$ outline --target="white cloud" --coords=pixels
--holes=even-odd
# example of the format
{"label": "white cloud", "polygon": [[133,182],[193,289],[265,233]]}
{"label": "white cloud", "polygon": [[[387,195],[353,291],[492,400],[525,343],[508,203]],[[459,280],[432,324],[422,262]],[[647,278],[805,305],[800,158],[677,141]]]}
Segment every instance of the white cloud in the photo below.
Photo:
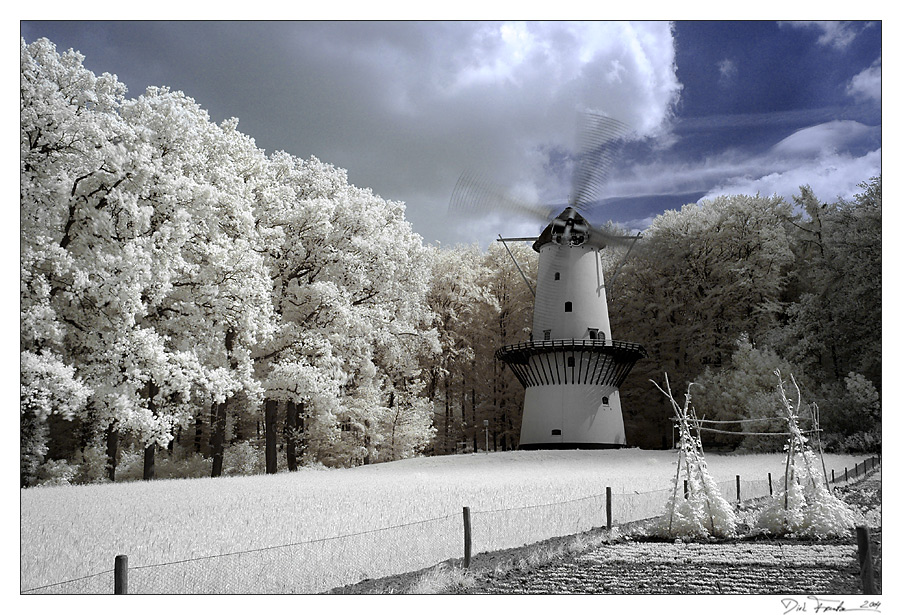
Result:
{"label": "white cloud", "polygon": [[799,130],[779,142],[764,154],[743,160],[731,174],[723,174],[725,178],[707,192],[704,199],[724,194],[776,194],[787,199],[798,193],[799,186],[809,185],[820,199],[849,198],[860,191],[859,184],[881,173],[882,153],[879,144],[879,127],[870,127],[854,121],[833,121]]}
{"label": "white cloud", "polygon": [[[291,44],[298,63],[316,66],[316,88],[308,87],[310,70],[298,71],[308,82],[285,75],[286,87],[297,90],[298,108],[276,111],[285,117],[274,124],[293,127],[289,142],[280,134],[280,146],[295,154],[309,153],[349,170],[350,180],[383,196],[407,202],[407,218],[426,235],[446,241],[469,239],[455,236],[443,215],[458,175],[473,168],[493,179],[556,203],[567,198],[570,187],[549,171],[549,153],[573,150],[580,108],[606,113],[631,126],[639,136],[666,135],[681,88],[676,76],[674,41],[670,25],[663,22],[616,23],[610,22],[445,23],[411,22],[400,28],[368,26],[368,32],[339,33],[331,23]],[[359,104],[367,100],[367,117],[360,118]]]}
{"label": "white cloud", "polygon": [[797,194],[801,185],[810,185],[820,199],[829,200],[839,197],[848,198],[860,191],[858,184],[881,173],[880,129],[852,121],[832,121],[798,130],[762,153],[751,155],[739,149],[729,149],[697,161],[676,161],[665,159],[635,166],[610,182],[608,193],[611,197],[629,198],[704,193],[703,199],[726,194],[777,194],[787,199]]}
{"label": "white cloud", "polygon": [[881,101],[882,70],[880,58],[873,64],[853,77],[847,88],[847,93],[858,100],[873,100],[879,102]]}
{"label": "white cloud", "polygon": [[846,154],[836,154],[803,161],[797,164],[773,163],[771,172],[755,177],[736,177],[710,190],[703,198],[710,198],[727,194],[760,194],[769,196],[775,194],[789,200],[794,195],[798,195],[800,186],[809,185],[820,200],[829,201],[839,198],[849,199],[862,190],[857,185],[881,173],[881,150],[877,149],[862,156],[856,157]]}
{"label": "white cloud", "polygon": [[838,120],[801,129],[777,143],[773,148],[773,152],[780,155],[801,156],[823,155],[846,150],[869,139],[877,129],[865,125],[855,121],[847,120]]}
{"label": "white cloud", "polygon": [[[549,169],[549,153],[571,150],[575,146],[578,109],[604,112],[630,125],[640,135],[666,136],[681,89],[676,74],[674,39],[670,23],[561,22],[409,21],[405,22],[274,22],[156,23],[139,26],[144,37],[156,46],[140,52],[154,58],[164,52],[173,71],[162,83],[187,91],[217,118],[240,117],[239,128],[269,152],[280,149],[302,157],[313,156],[347,170],[350,181],[383,197],[406,202],[408,220],[429,240],[469,240],[444,219],[450,197],[459,174],[472,168],[499,182],[556,202],[568,197],[569,185]],[[220,76],[224,71],[241,77],[224,83]],[[145,84],[126,81],[132,91],[142,91]]]}
{"label": "white cloud", "polygon": [[738,69],[735,63],[729,59],[722,59],[717,65],[720,76],[720,82],[722,86],[730,85],[733,81],[738,73]]}
{"label": "white cloud", "polygon": [[841,21],[794,21],[792,22],[781,22],[781,26],[785,25],[796,28],[811,28],[819,31],[820,35],[816,41],[823,46],[828,46],[838,50],[843,50],[854,40],[859,31],[853,26],[853,22]]}

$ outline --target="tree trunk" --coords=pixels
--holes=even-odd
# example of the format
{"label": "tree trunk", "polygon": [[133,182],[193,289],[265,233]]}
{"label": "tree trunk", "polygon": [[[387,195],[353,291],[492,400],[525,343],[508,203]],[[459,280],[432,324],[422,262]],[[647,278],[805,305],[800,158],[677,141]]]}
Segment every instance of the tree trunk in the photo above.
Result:
{"label": "tree trunk", "polygon": [[[143,480],[153,480],[155,477],[155,455],[156,445],[152,443],[145,448],[144,459]],[[155,402],[155,396],[159,391],[159,387],[152,381],[148,381],[141,393],[146,396],[148,408],[155,417],[157,413]]]}
{"label": "tree trunk", "polygon": [[363,460],[363,465],[369,465],[371,462],[371,439],[370,432],[371,424],[369,419],[364,419],[364,447],[366,451]]}
{"label": "tree trunk", "polygon": [[445,414],[444,437],[444,452],[447,454],[453,452],[452,446],[450,440],[452,417],[452,409],[450,397],[448,375],[446,374],[443,379],[444,381],[444,392]]}
{"label": "tree trunk", "polygon": [[143,480],[153,480],[155,477],[155,454],[156,444],[152,443],[146,447],[144,453],[143,476]]}
{"label": "tree trunk", "polygon": [[106,434],[106,452],[107,458],[106,467],[107,477],[111,482],[115,482],[115,473],[117,465],[118,443],[119,434],[112,424],[107,427]]}
{"label": "tree trunk", "polygon": [[393,412],[392,417],[392,425],[390,442],[391,458],[390,460],[396,460],[396,432],[400,419],[400,412],[395,410],[395,392],[391,391],[389,395],[388,404],[389,411]]}
{"label": "tree trunk", "polygon": [[266,474],[275,474],[277,471],[277,456],[276,452],[277,438],[277,429],[276,425],[278,410],[278,401],[266,399],[264,406],[265,455],[266,469]]}
{"label": "tree trunk", "polygon": [[478,441],[479,427],[477,420],[477,414],[476,397],[475,388],[471,388],[472,417],[474,426],[473,439],[473,453],[477,452],[478,448]]}
{"label": "tree trunk", "polygon": [[222,475],[224,451],[227,407],[228,399],[224,402],[219,404],[214,404],[215,416],[215,420],[212,426],[211,442],[212,448],[212,459],[213,459],[211,476],[215,478]]}
{"label": "tree trunk", "polygon": [[285,436],[286,444],[287,466],[289,471],[296,471],[298,467],[297,460],[297,449],[298,407],[294,401],[288,400],[286,407],[286,431]]}
{"label": "tree trunk", "polygon": [[[227,405],[232,398],[228,398],[222,403],[213,405],[211,409],[214,413],[211,417],[211,441],[213,462],[211,476],[215,478],[222,475],[227,409]],[[231,369],[236,369],[236,362],[232,354],[236,332],[232,329],[228,329],[225,334],[224,345]]]}
{"label": "tree trunk", "polygon": [[212,454],[214,446],[215,431],[217,411],[217,404],[213,402],[210,406],[210,411],[208,419],[208,423],[210,427],[209,437],[207,443],[209,453]]}
{"label": "tree trunk", "polygon": [[196,452],[200,453],[202,449],[203,433],[203,422],[199,413],[195,418],[195,426],[194,447]]}

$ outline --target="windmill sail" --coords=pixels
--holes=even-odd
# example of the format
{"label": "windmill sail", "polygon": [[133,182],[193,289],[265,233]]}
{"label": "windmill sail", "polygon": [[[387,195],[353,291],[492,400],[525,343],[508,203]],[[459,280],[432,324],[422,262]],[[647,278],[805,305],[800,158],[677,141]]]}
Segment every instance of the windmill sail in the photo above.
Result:
{"label": "windmill sail", "polygon": [[579,145],[572,181],[572,190],[569,204],[576,209],[582,211],[591,204],[600,200],[604,186],[607,182],[614,163],[619,159],[629,128],[626,124],[608,116],[587,113],[581,116],[583,125],[579,131]]}

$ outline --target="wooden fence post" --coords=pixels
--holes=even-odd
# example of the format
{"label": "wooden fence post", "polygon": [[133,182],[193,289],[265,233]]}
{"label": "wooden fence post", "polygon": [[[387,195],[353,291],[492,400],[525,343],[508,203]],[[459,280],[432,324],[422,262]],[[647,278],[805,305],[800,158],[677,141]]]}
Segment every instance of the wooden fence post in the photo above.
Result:
{"label": "wooden fence post", "polygon": [[740,480],[740,475],[736,475],[736,489],[737,501],[741,501]]}
{"label": "wooden fence post", "polygon": [[470,507],[463,507],[464,539],[464,557],[463,568],[469,568],[471,556],[471,545],[472,541],[471,534]]}
{"label": "wooden fence post", "polygon": [[118,555],[115,557],[114,572],[114,594],[128,594],[128,560],[127,555]]}
{"label": "wooden fence post", "polygon": [[845,482],[848,482],[849,478],[848,473],[848,468],[846,467],[844,468],[845,478]]}
{"label": "wooden fence post", "polygon": [[606,487],[606,526],[609,532],[612,528],[612,494],[611,487]]}
{"label": "wooden fence post", "polygon": [[870,539],[869,528],[866,526],[857,526],[856,531],[859,555],[860,571],[863,594],[876,594],[873,565],[870,547]]}
{"label": "wooden fence post", "polygon": [[684,480],[684,499],[688,499],[689,489],[688,484],[688,480]]}
{"label": "wooden fence post", "polygon": [[772,477],[770,472],[768,472],[769,493],[772,497],[773,493]]}
{"label": "wooden fence post", "polygon": [[833,469],[831,469],[831,482],[834,483],[836,482],[835,475],[835,470]]}

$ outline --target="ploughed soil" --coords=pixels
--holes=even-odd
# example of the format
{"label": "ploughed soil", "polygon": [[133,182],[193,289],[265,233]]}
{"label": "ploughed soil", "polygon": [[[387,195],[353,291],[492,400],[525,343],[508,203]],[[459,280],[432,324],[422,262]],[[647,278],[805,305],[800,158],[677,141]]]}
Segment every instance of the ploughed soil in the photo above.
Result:
{"label": "ploughed soil", "polygon": [[[610,533],[600,528],[577,536],[557,538],[524,547],[473,556],[470,568],[463,572],[454,569],[460,566],[460,560],[449,562],[439,569],[428,569],[333,589],[330,593],[355,594],[419,592],[461,594],[796,594],[842,595],[861,594],[862,588],[857,541],[852,530],[848,537],[825,540],[805,540],[785,538],[744,537],[700,542],[663,541],[645,538],[643,529],[649,522],[636,522],[616,528]],[[881,592],[882,553],[881,474],[879,470],[856,484],[836,489],[836,495],[865,515],[869,526],[877,592]],[[429,575],[438,581],[424,584],[423,579]]]}

